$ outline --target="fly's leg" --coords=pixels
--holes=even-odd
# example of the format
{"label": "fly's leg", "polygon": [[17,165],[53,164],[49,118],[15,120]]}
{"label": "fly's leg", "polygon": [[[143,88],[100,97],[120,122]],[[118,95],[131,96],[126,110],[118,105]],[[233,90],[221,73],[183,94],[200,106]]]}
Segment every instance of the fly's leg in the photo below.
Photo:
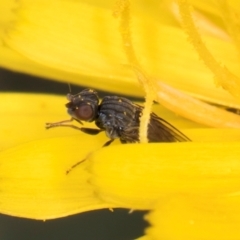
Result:
{"label": "fly's leg", "polygon": [[81,131],[87,134],[94,135],[96,135],[105,130],[100,129],[90,128],[80,128]]}
{"label": "fly's leg", "polygon": [[[70,118],[70,119],[57,122],[51,123],[46,123],[46,126],[44,126],[48,129],[56,127],[69,127],[80,130],[81,128],[67,123],[73,122],[71,121],[75,120],[74,118]],[[82,122],[77,120],[81,125],[82,123]]]}
{"label": "fly's leg", "polygon": [[66,175],[70,173],[73,169],[85,161],[86,161],[88,156],[87,157],[78,162],[73,165],[66,171]]}
{"label": "fly's leg", "polygon": [[[78,127],[72,124],[67,124],[72,121],[76,119],[71,118],[71,119],[54,123],[46,123],[46,127],[47,129],[55,127],[68,127],[79,130],[87,134],[94,135],[96,135],[103,131],[104,130],[99,129],[89,128],[82,127]],[[76,167],[85,161],[88,157],[87,155],[87,157],[76,163],[69,168],[66,172],[66,174],[68,174]],[[108,141],[109,142],[108,146],[112,141]],[[79,122],[82,124],[80,121]]]}
{"label": "fly's leg", "polygon": [[52,123],[46,123],[46,128],[48,129],[56,127],[69,127],[74,129],[79,130],[85,133],[92,135],[96,135],[101,132],[104,130],[91,128],[78,127],[72,124],[68,124],[68,123],[73,121],[74,120],[78,121],[81,125],[82,123],[82,122],[77,120],[73,118],[71,118],[71,119],[58,122]]}
{"label": "fly's leg", "polygon": [[[92,153],[88,154],[89,155],[85,158],[71,166],[66,172],[66,175],[70,173],[73,169],[82,163],[86,160],[87,160],[88,156],[91,154]],[[112,139],[108,141],[101,147],[105,147],[110,145],[114,140],[115,139]],[[88,130],[99,130],[97,129],[87,129]],[[85,129],[86,131],[86,127]]]}
{"label": "fly's leg", "polygon": [[78,130],[80,130],[81,132],[82,128],[81,127],[77,127],[77,126],[71,124],[67,124],[55,123],[46,123],[46,128],[48,129],[56,127],[68,127]]}
{"label": "fly's leg", "polygon": [[101,147],[106,147],[110,145],[114,140],[115,139],[112,139],[108,141]]}
{"label": "fly's leg", "polygon": [[46,123],[46,127],[47,129],[55,127],[64,126],[69,126],[69,125],[65,123],[69,123],[73,121],[74,120],[75,120],[81,124],[82,124],[82,122],[76,119],[72,118],[70,118],[70,119],[57,122],[53,123]]}
{"label": "fly's leg", "polygon": [[[46,123],[46,127],[47,129],[57,127],[68,127],[79,130],[87,134],[94,135],[96,135],[105,130],[100,129],[88,128],[82,127],[78,127],[72,124],[67,124],[70,122],[77,119],[71,118],[71,119],[58,122],[52,123]],[[76,167],[85,161],[88,157],[87,155],[87,157],[76,163],[69,168],[66,172],[66,174],[68,174]],[[113,139],[112,139],[108,141],[102,146],[104,147],[108,146],[115,140]],[[82,124],[79,120],[78,122],[81,124]]]}

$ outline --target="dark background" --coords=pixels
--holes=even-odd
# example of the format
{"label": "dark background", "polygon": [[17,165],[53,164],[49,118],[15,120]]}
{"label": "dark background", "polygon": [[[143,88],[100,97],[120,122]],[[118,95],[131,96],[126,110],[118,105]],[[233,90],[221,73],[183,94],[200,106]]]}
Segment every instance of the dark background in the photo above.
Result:
{"label": "dark background", "polygon": [[[53,220],[41,221],[13,217],[1,214],[0,215],[0,240],[73,240],[77,239],[84,240],[127,240],[134,239],[143,235],[144,233],[144,228],[148,225],[143,219],[143,217],[146,212],[140,211],[135,211],[129,215],[129,209],[116,209],[112,212],[107,209],[103,210],[93,211]],[[69,90],[67,83],[61,83],[23,74],[13,72],[0,68],[0,91],[4,92],[8,91],[13,92],[50,93],[59,94],[65,97]],[[88,86],[79,87],[71,84],[72,93],[76,93]],[[103,96],[107,93],[99,92],[99,96]]]}

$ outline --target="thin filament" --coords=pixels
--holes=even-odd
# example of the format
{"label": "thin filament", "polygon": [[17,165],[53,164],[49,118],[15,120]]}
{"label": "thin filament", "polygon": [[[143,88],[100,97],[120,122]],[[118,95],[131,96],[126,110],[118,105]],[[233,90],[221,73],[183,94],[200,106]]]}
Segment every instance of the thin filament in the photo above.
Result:
{"label": "thin filament", "polygon": [[179,9],[182,20],[183,27],[188,36],[190,41],[194,47],[200,57],[204,62],[206,66],[210,69],[213,74],[216,81],[218,83],[226,90],[236,97],[240,97],[240,81],[238,77],[237,77],[228,70],[225,66],[221,66],[215,59],[211,53],[209,51],[203,41],[199,33],[198,32],[193,20],[190,9],[190,6],[187,0],[178,0]]}
{"label": "thin filament", "polygon": [[150,78],[145,72],[141,66],[136,56],[132,42],[132,39],[130,27],[130,2],[127,0],[119,0],[116,4],[115,9],[113,13],[115,17],[120,16],[120,28],[119,28],[123,43],[124,50],[127,57],[130,65],[135,73],[141,85],[143,85],[146,94],[144,106],[140,122],[139,138],[141,143],[145,143],[148,142],[147,134],[148,132],[148,125],[151,112],[151,109],[154,98],[153,89]]}

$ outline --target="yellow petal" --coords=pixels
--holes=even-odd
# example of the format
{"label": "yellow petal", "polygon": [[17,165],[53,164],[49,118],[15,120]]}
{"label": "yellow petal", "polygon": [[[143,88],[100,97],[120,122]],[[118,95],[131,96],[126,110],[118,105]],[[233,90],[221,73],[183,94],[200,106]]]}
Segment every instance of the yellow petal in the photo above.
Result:
{"label": "yellow petal", "polygon": [[229,128],[213,129],[198,128],[196,129],[184,129],[184,133],[188,136],[190,137],[193,142],[216,142],[229,141],[233,142],[238,141],[240,140],[240,130],[238,129],[227,129]]}
{"label": "yellow petal", "polygon": [[239,227],[240,223],[240,210],[239,206],[240,198],[239,193],[236,195],[232,195],[216,197],[205,197],[198,195],[177,194],[173,196],[161,199],[156,206],[156,209],[149,214],[147,218],[152,226],[146,232],[149,239],[166,239],[173,240],[177,239],[182,240],[196,240],[200,239],[209,240],[238,240],[240,237]]}
{"label": "yellow petal", "polygon": [[122,207],[134,209],[152,209],[159,198],[181,192],[185,192],[193,194],[200,194],[207,196],[217,196],[220,194],[228,194],[240,191],[239,190],[240,165],[238,160],[240,152],[239,148],[240,144],[239,142],[191,143],[176,143],[148,144],[120,145],[102,149],[98,152],[90,156],[89,161],[91,161],[92,182],[98,190],[98,193],[105,201],[114,203]]}
{"label": "yellow petal", "polygon": [[[48,1],[35,1],[33,5],[32,1],[23,0],[20,7],[16,10],[17,16],[17,20],[15,24],[7,28],[7,34],[4,35],[4,40],[7,46],[36,63],[46,66],[46,70],[43,74],[64,81],[68,80],[92,87],[97,87],[106,90],[106,86],[113,91],[123,89],[130,94],[133,89],[140,88],[137,84],[137,79],[132,84],[128,76],[130,71],[128,67],[124,67],[125,61],[125,57],[120,47],[121,45],[120,36],[117,31],[118,22],[112,17],[111,4],[109,10],[102,6],[97,6],[79,1],[63,1],[53,0],[50,5]],[[120,85],[114,83],[121,78]],[[32,73],[38,69],[34,68]],[[119,88],[121,85],[129,87],[123,87]],[[55,73],[58,68],[58,75]],[[39,71],[34,73],[42,74]],[[116,32],[111,30],[116,28]]]}
{"label": "yellow petal", "polygon": [[181,115],[196,122],[204,124],[208,126],[226,128],[226,127],[233,128],[240,128],[240,118],[238,114],[235,114],[225,110],[218,107],[213,106],[194,98],[187,95],[182,92],[167,85],[162,82],[156,82],[157,94],[157,98],[159,103],[176,113]]}
{"label": "yellow petal", "polygon": [[77,168],[67,174],[65,173],[74,164],[86,158],[87,154],[93,150],[93,146],[99,145],[96,139],[88,136],[81,137],[77,136],[73,137],[53,138],[34,141],[8,149],[4,151],[0,152],[1,166],[1,170],[0,177],[1,181],[0,194],[0,209],[1,213],[22,217],[37,219],[46,219],[55,218],[90,210],[102,208],[113,208],[114,204],[108,204],[98,199],[95,195],[93,187],[87,182],[89,175],[85,169],[85,163],[80,164]]}
{"label": "yellow petal", "polygon": [[97,136],[90,136],[75,130],[64,128],[45,130],[45,123],[51,121],[55,121],[69,118],[65,112],[64,106],[65,98],[55,96],[32,94],[15,94],[7,93],[0,95],[1,103],[1,108],[0,131],[1,135],[0,148],[1,181],[0,200],[0,212],[11,215],[37,219],[44,219],[55,218],[90,210],[109,207],[113,207],[113,205],[107,204],[95,197],[93,189],[87,182],[89,175],[85,169],[84,163],[78,166],[77,171],[73,171],[68,174],[65,173],[73,165],[86,158],[88,154],[97,149],[102,147],[107,138],[104,134]]}
{"label": "yellow petal", "polygon": [[[144,95],[142,91],[128,64],[129,64],[123,51],[118,21],[112,17],[112,1],[100,2],[96,5],[91,2],[61,1],[55,0],[50,3],[46,1],[32,1],[22,0],[21,7],[17,8],[14,24],[6,25],[6,30],[4,36],[5,45],[10,47],[20,54],[19,56],[12,51],[7,50],[3,46],[4,53],[1,65],[13,69],[21,70],[19,66],[23,66],[23,71],[27,70],[29,64],[29,72],[71,82],[75,82],[101,89],[114,91],[137,96]],[[239,101],[235,99],[228,93],[216,87],[212,79],[212,75],[199,60],[183,32],[180,28],[166,25],[166,17],[171,14],[168,5],[172,2],[159,5],[159,1],[153,1],[146,12],[146,4],[133,1],[131,14],[132,24],[131,28],[136,55],[146,71],[172,85],[202,99],[225,105],[239,107]],[[210,36],[203,36],[214,56],[222,61],[234,72],[238,73],[238,59],[233,44],[225,40]],[[214,8],[211,3],[210,11]],[[10,60],[14,58],[12,66]],[[19,65],[15,61],[21,61]],[[43,65],[46,66],[43,72]],[[167,14],[158,14],[163,12]]]}

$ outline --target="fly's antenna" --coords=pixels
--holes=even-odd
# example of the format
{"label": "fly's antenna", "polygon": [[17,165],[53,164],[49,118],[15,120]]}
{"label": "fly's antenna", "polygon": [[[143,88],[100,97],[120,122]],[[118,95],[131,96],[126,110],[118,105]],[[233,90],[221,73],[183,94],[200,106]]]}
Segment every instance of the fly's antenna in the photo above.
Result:
{"label": "fly's antenna", "polygon": [[70,83],[68,83],[69,91],[70,95],[72,92]]}

